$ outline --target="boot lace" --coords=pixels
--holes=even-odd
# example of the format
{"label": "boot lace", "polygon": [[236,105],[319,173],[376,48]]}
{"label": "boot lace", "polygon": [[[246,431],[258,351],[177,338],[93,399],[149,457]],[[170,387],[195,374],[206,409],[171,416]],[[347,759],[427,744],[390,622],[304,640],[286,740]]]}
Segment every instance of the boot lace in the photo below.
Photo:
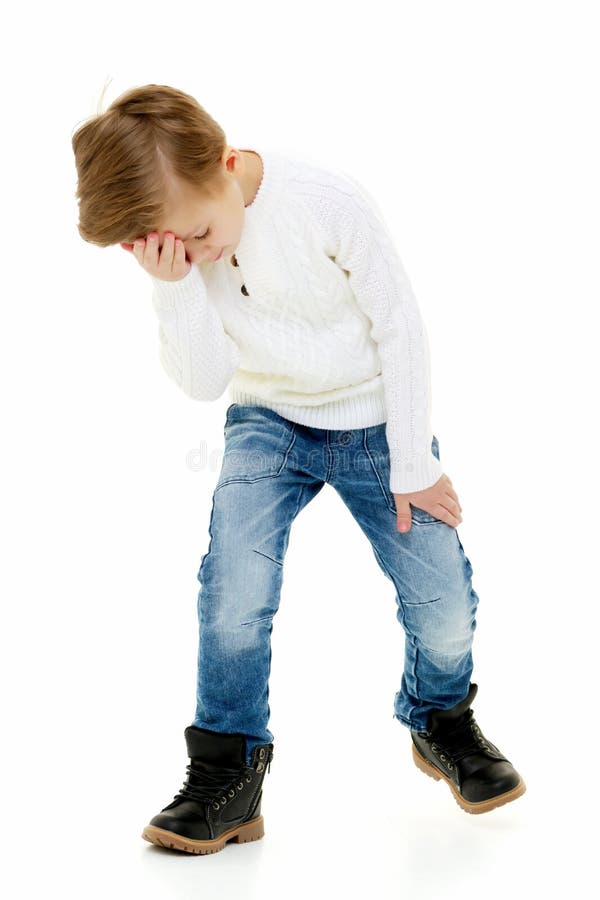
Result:
{"label": "boot lace", "polygon": [[174,799],[186,798],[205,803],[211,803],[215,809],[219,809],[243,790],[245,785],[252,783],[255,772],[260,774],[266,766],[269,772],[272,754],[262,747],[259,752],[259,760],[255,769],[250,766],[245,766],[241,769],[233,769],[220,766],[217,771],[212,771],[199,761],[191,760],[186,769],[188,775],[182,787]]}
{"label": "boot lace", "polygon": [[468,709],[464,715],[454,725],[438,730],[435,735],[438,739],[431,742],[432,751],[440,756],[440,758],[451,771],[454,765],[470,754],[484,750],[491,749],[474,718],[472,710]]}
{"label": "boot lace", "polygon": [[252,783],[252,769],[238,770],[220,768],[219,771],[212,772],[192,761],[187,766],[186,770],[188,774],[183,786],[174,799],[186,798],[205,803],[213,803],[218,808],[226,803],[228,798],[233,798],[237,792],[242,792],[245,783]]}

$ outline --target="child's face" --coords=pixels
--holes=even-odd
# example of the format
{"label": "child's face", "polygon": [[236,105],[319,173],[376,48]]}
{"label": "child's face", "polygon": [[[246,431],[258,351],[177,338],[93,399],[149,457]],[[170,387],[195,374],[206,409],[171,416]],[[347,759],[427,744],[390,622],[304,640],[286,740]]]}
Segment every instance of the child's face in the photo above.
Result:
{"label": "child's face", "polygon": [[168,212],[158,231],[160,248],[163,244],[165,232],[169,231],[184,241],[187,259],[193,264],[211,261],[232,253],[239,242],[244,224],[244,197],[237,179],[230,173],[227,178],[225,187],[220,198],[207,199],[190,187],[179,182],[173,182],[167,206]]}

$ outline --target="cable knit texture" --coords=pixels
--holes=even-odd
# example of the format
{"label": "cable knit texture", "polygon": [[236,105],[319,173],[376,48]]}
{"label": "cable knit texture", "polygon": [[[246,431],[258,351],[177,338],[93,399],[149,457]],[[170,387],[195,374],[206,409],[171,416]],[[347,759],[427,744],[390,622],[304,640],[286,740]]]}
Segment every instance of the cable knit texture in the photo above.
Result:
{"label": "cable knit texture", "polygon": [[268,407],[296,423],[323,429],[354,429],[385,423],[390,457],[390,489],[397,494],[420,491],[434,484],[444,471],[432,451],[430,364],[428,338],[412,288],[376,202],[354,177],[279,153],[256,150],[263,162],[263,177],[254,200],[246,207],[243,230],[235,252],[214,263],[195,264],[184,278],[174,283],[153,278],[153,305],[159,320],[160,360],[169,377],[193,399],[211,401],[229,389],[230,402]]}

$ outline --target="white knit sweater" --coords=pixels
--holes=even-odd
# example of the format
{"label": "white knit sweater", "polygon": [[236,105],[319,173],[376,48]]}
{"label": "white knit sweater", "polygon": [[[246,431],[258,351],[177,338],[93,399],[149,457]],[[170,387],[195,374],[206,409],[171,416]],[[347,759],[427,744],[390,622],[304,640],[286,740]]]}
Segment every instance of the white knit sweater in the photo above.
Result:
{"label": "white knit sweater", "polygon": [[428,337],[409,281],[378,207],[371,196],[354,177],[278,153],[257,150],[263,162],[263,177],[255,198],[246,208],[242,234],[234,254],[213,262],[194,265],[184,278],[172,283],[153,278],[153,305],[159,319],[160,358],[165,371],[191,399],[209,401],[220,397],[227,387],[231,403],[264,406],[297,423],[324,429],[354,429],[386,423],[386,438],[390,453],[390,491],[407,494],[432,486],[444,472],[432,450],[430,367]]}

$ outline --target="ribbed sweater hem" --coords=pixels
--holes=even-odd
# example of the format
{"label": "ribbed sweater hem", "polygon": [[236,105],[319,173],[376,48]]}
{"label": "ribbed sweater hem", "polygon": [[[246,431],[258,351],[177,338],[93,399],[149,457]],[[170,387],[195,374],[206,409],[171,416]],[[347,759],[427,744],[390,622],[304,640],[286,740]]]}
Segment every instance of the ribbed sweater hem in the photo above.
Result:
{"label": "ribbed sweater hem", "polygon": [[266,407],[293,422],[311,427],[334,430],[365,428],[384,423],[386,419],[386,410],[382,390],[375,393],[346,398],[315,406],[277,403],[232,387],[229,391],[231,402],[242,405]]}

